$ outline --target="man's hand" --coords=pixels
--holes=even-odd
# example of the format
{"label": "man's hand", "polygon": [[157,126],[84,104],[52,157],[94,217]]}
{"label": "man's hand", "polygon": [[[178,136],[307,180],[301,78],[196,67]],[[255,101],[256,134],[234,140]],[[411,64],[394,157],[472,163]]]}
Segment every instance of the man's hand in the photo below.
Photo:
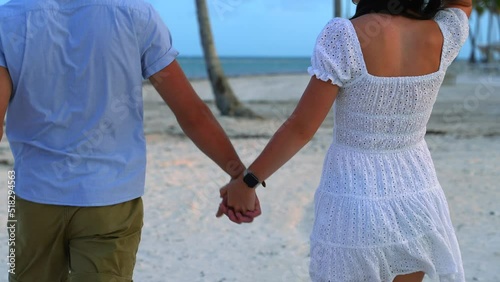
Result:
{"label": "man's hand", "polygon": [[227,201],[228,207],[232,208],[236,212],[240,212],[245,213],[245,212],[253,210],[255,206],[255,200],[256,196],[255,189],[249,187],[243,182],[241,177],[228,183],[227,185],[220,189],[220,193],[221,197],[227,196]]}
{"label": "man's hand", "polygon": [[236,178],[220,190],[220,194],[222,201],[217,212],[216,216],[220,217],[224,214],[226,214],[230,220],[236,223],[249,223],[253,221],[253,219],[261,214],[260,203],[254,189],[248,188],[243,182],[241,178]]}
{"label": "man's hand", "polygon": [[231,221],[238,224],[245,223],[249,223],[253,222],[254,218],[261,215],[261,211],[260,202],[256,195],[255,202],[255,207],[253,211],[248,211],[245,213],[236,212],[232,209],[228,207],[227,202],[227,196],[224,196],[217,212],[216,217],[220,217],[225,214]]}

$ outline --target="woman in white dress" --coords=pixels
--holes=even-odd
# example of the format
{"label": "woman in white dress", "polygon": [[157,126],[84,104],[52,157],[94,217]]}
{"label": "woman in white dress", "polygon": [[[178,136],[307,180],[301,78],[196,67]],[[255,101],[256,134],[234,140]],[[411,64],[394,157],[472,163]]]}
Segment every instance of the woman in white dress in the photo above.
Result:
{"label": "woman in white dress", "polygon": [[472,9],[471,0],[455,3],[438,0],[360,0],[355,16],[351,20],[336,18],[330,21],[318,36],[309,72],[312,77],[295,111],[276,133],[260,155],[244,174],[220,190],[226,204],[220,208],[233,217],[235,213],[252,210],[255,206],[255,186],[280,168],[310,140],[333,106],[334,120],[333,142],[325,158],[322,177],[315,195],[315,221],[311,237],[311,253],[310,276],[313,281],[361,282],[394,281],[422,281],[425,274],[436,281],[465,282],[460,251],[450,218],[446,200],[438,180],[424,136],[432,108],[448,67],[457,56],[468,35],[468,18]]}

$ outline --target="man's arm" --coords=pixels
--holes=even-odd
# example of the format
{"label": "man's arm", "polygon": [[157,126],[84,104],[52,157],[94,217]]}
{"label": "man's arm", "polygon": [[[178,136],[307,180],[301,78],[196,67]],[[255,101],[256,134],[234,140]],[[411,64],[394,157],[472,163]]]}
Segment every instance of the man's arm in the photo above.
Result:
{"label": "man's arm", "polygon": [[12,83],[10,75],[7,69],[2,67],[0,67],[0,140],[2,139],[3,135],[3,127],[5,116],[12,91]]}
{"label": "man's arm", "polygon": [[242,174],[245,168],[226,134],[205,103],[201,100],[192,87],[178,63],[175,61],[168,66],[151,77],[150,81],[173,112],[176,117],[179,124],[187,136],[194,142],[197,147],[233,178],[235,178]]}

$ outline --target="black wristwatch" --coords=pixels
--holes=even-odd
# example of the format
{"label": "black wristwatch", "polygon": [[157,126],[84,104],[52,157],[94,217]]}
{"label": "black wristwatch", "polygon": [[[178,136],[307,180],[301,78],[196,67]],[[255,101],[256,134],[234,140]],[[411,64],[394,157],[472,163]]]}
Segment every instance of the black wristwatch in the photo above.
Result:
{"label": "black wristwatch", "polygon": [[262,184],[263,187],[266,187],[265,181],[260,182],[258,178],[250,171],[249,170],[245,170],[243,177],[243,181],[246,183],[249,188],[255,188],[259,185],[257,184]]}

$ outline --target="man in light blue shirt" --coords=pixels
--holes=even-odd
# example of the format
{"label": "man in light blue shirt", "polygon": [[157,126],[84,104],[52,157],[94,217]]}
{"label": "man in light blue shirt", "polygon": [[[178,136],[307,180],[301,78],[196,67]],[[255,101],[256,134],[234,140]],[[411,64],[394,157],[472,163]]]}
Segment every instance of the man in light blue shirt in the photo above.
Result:
{"label": "man in light blue shirt", "polygon": [[26,200],[47,204],[81,206],[99,206],[116,204],[139,197],[143,194],[146,158],[143,130],[142,95],[142,78],[148,78],[173,62],[178,52],[171,47],[170,34],[155,11],[141,1],[74,1],[26,0],[9,2],[0,9],[0,35],[2,54],[0,65],[8,69],[14,86],[14,93],[7,112],[6,131],[15,159],[16,182],[17,195]]}
{"label": "man in light blue shirt", "polygon": [[16,222],[15,263],[9,266],[10,281],[120,281],[131,281],[142,224],[142,203],[140,198],[144,192],[146,157],[143,128],[142,79],[150,79],[166,103],[170,106],[184,131],[203,152],[234,178],[243,173],[244,167],[227,137],[207,107],[197,96],[175,60],[178,53],[172,46],[169,31],[151,5],[139,0],[13,0],[0,7],[0,115],[3,119],[7,110],[6,131],[14,157],[16,204],[11,206]]}

